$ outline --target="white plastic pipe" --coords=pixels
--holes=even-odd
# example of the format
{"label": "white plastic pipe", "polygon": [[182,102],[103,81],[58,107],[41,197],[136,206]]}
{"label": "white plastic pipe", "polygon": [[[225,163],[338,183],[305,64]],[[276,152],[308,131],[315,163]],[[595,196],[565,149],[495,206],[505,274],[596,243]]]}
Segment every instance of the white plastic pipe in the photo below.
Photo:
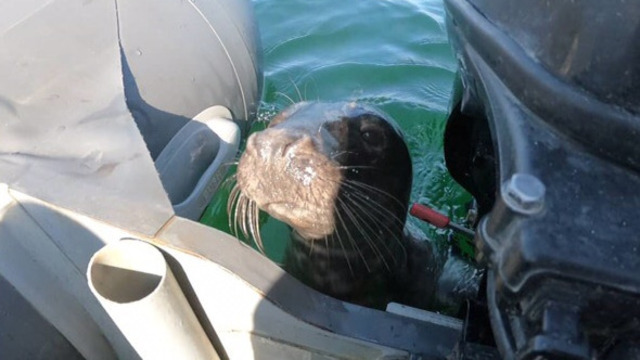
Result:
{"label": "white plastic pipe", "polygon": [[94,254],[90,261],[87,276],[90,289],[122,332],[143,359],[220,359],[197,319],[160,251],[151,244],[137,240],[123,240],[109,244]]}

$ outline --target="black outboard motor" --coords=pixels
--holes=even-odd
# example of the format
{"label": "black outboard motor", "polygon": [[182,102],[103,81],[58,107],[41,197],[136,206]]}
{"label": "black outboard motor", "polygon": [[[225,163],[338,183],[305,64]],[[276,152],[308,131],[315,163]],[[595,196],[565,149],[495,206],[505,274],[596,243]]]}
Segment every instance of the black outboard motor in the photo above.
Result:
{"label": "black outboard motor", "polygon": [[449,35],[460,65],[460,82],[445,136],[445,155],[451,175],[476,197],[480,216],[475,239],[478,260],[488,267],[485,302],[495,342],[503,359],[637,359],[640,355],[640,2],[620,0],[601,1],[539,0],[445,0]]}

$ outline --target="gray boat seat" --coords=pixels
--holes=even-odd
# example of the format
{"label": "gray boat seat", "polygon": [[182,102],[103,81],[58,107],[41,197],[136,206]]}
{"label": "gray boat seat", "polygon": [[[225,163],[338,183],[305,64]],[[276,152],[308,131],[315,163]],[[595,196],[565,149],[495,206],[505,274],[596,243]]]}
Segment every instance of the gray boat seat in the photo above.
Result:
{"label": "gray boat seat", "polygon": [[213,106],[201,112],[179,129],[155,159],[155,165],[162,183],[177,215],[193,220],[198,220],[207,205],[224,179],[230,164],[234,161],[238,149],[240,138],[240,131],[232,116],[231,112],[224,106]]}

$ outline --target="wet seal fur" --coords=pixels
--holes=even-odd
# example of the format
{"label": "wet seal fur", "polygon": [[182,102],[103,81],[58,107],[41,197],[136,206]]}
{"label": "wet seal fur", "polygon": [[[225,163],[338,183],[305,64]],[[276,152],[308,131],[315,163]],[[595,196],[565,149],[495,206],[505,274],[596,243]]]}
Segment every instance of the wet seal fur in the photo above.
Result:
{"label": "wet seal fur", "polygon": [[404,229],[412,180],[412,162],[400,129],[390,117],[371,106],[355,103],[333,103],[303,102],[291,106],[273,119],[268,128],[249,137],[245,151],[238,164],[237,183],[231,193],[228,209],[243,232],[252,236],[262,248],[258,226],[258,208],[292,227],[292,241],[287,250],[284,267],[290,273],[315,289],[339,299],[382,309],[390,300],[424,308],[428,306],[435,288],[435,266],[428,266],[434,261],[431,247],[409,239]]}

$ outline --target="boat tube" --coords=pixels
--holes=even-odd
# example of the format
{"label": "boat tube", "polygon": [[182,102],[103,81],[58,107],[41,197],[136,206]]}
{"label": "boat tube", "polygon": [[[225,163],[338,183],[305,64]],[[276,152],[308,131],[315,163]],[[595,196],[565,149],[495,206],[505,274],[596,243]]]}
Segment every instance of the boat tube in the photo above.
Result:
{"label": "boat tube", "polygon": [[[94,254],[89,263],[87,275],[90,289],[136,351],[142,358],[209,359],[218,360],[219,357],[198,321],[160,250],[145,242],[125,239],[108,245]],[[156,341],[159,339],[171,339],[171,341]]]}

